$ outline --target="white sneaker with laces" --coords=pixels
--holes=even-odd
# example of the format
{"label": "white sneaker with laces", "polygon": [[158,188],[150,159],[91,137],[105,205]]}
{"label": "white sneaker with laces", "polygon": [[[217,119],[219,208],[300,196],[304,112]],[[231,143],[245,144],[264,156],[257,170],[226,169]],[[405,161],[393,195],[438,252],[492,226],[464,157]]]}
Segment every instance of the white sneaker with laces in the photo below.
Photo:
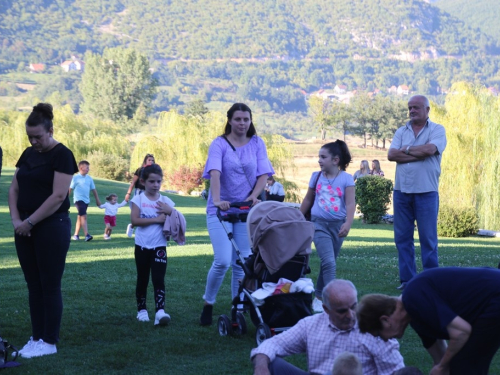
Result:
{"label": "white sneaker with laces", "polygon": [[132,237],[133,233],[133,229],[132,224],[128,224],[126,232],[126,234],[128,237]]}
{"label": "white sneaker with laces", "polygon": [[168,325],[168,324],[171,320],[171,318],[169,314],[165,313],[163,309],[159,309],[155,316],[155,320],[154,325],[162,325],[160,326]]}
{"label": "white sneaker with laces", "polygon": [[[37,343],[39,341],[34,341],[32,336],[29,340],[25,346],[17,353],[21,356],[23,356],[23,354],[28,352],[32,350]],[[12,356],[15,356],[15,353],[12,353]]]}
{"label": "white sneaker with laces", "polygon": [[137,320],[143,322],[149,322],[150,319],[149,318],[147,310],[143,310],[145,309],[141,310],[137,313]]}
{"label": "white sneaker with laces", "polygon": [[45,342],[41,339],[37,342],[36,342],[32,350],[24,352],[21,356],[25,358],[30,358],[43,356],[48,355],[55,354],[57,353],[57,349],[55,344],[50,344]]}
{"label": "white sneaker with laces", "polygon": [[314,313],[320,313],[324,312],[322,301],[315,297],[312,305]]}

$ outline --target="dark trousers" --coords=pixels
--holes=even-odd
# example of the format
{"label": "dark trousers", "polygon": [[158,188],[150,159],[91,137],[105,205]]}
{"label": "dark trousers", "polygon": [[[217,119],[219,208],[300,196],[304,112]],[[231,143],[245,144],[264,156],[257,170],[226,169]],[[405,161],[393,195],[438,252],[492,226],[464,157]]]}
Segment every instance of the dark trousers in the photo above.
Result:
{"label": "dark trousers", "polygon": [[483,319],[479,318],[472,326],[472,330],[471,335],[463,347],[453,358],[450,364],[450,375],[487,375],[492,359],[500,347],[500,319],[496,318],[488,319]]}
{"label": "dark trousers", "polygon": [[70,243],[71,223],[68,213],[61,213],[52,215],[34,226],[31,230],[31,236],[27,237],[15,235],[15,243],[18,257],[28,287],[30,312],[32,327],[32,335],[34,340],[43,339],[46,343],[54,344],[58,342],[63,309],[61,282],[65,266],[65,262]]}
{"label": "dark trousers", "polygon": [[136,295],[138,312],[143,309],[147,310],[146,303],[147,287],[148,287],[150,272],[154,290],[155,302],[155,312],[165,307],[165,284],[164,280],[167,267],[167,258],[166,247],[158,247],[154,249],[147,249],[137,245],[135,247],[135,257],[137,273]]}
{"label": "dark trousers", "polygon": [[274,361],[270,362],[268,367],[271,375],[308,375],[309,373],[300,369],[289,363],[282,358],[276,357]]}

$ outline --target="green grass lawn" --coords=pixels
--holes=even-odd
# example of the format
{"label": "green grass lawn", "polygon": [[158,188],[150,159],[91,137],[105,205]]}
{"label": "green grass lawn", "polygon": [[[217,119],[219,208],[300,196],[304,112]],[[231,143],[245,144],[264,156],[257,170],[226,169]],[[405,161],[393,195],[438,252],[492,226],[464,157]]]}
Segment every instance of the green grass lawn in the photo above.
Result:
{"label": "green grass lawn", "polygon": [[[168,327],[153,327],[153,322],[141,323],[136,321],[135,282],[136,273],[133,252],[134,241],[124,235],[129,219],[129,210],[126,206],[119,211],[116,228],[110,241],[103,241],[103,211],[94,206],[89,209],[89,229],[95,240],[90,242],[72,241],[68,256],[63,282],[64,311],[57,355],[31,359],[18,359],[23,365],[8,372],[15,374],[252,374],[249,352],[255,345],[255,328],[247,318],[248,334],[240,337],[219,337],[215,325],[201,328],[198,323],[207,272],[213,259],[211,247],[205,225],[204,202],[201,198],[170,195],[186,218],[188,223],[187,244],[181,247],[172,242],[168,250],[168,266],[166,279],[167,311],[173,319]],[[397,294],[395,287],[399,285],[396,252],[393,243],[392,225],[365,225],[357,218],[338,258],[338,277],[352,280],[358,288],[359,295],[374,292]],[[30,335],[30,323],[25,282],[16,255],[7,203],[7,192],[13,173],[13,169],[4,169],[0,184],[0,329],[3,337],[19,347],[23,347]],[[440,261],[443,266],[497,266],[499,258],[498,253],[500,240],[473,237],[464,239],[440,239]],[[408,329],[401,342],[401,350],[407,365],[417,366],[425,372],[430,370],[431,360],[412,330]],[[227,274],[214,309],[215,321],[219,314],[228,314],[230,306],[230,275]],[[95,180],[102,201],[111,192],[117,193],[122,200],[128,185],[104,180]],[[312,279],[317,276],[319,260],[314,252],[311,259]],[[497,355],[490,374],[500,374],[500,359]],[[151,286],[148,304],[151,319],[153,308],[153,292]],[[305,367],[305,357],[299,356],[292,361],[297,365]],[[72,206],[71,217],[74,225],[76,211]]]}

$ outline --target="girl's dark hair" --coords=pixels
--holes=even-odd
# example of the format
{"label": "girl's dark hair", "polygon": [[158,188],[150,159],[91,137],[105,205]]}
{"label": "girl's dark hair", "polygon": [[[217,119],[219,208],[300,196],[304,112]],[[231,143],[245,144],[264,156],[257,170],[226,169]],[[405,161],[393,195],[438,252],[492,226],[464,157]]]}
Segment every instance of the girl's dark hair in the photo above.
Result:
{"label": "girl's dark hair", "polygon": [[321,148],[325,149],[329,152],[332,157],[338,156],[340,160],[339,161],[339,169],[345,171],[352,159],[350,152],[347,145],[344,141],[338,139],[334,142],[324,144]]}
{"label": "girl's dark hair", "polygon": [[147,166],[142,169],[141,178],[142,179],[145,181],[150,175],[151,174],[157,174],[161,176],[163,179],[163,172],[161,168],[158,164],[154,164]]}
{"label": "girl's dark hair", "polygon": [[393,297],[380,294],[369,294],[362,297],[357,307],[357,315],[358,325],[361,332],[364,333],[368,332],[375,336],[379,336],[379,332],[383,328],[380,319],[383,315],[388,316],[392,315],[396,309],[397,305],[397,297]]}
{"label": "girl's dark hair", "polygon": [[112,193],[108,195],[108,197],[107,195],[105,199],[108,201],[110,201],[113,197],[117,197],[117,194]]}
{"label": "girl's dark hair", "polygon": [[229,135],[231,132],[231,126],[229,122],[232,118],[235,112],[238,111],[249,112],[250,116],[251,123],[246,135],[248,137],[252,137],[252,136],[257,134],[257,133],[252,121],[252,114],[251,110],[246,104],[242,103],[236,103],[231,106],[231,107],[227,112],[227,122],[225,126],[224,133],[223,135]]}
{"label": "girl's dark hair", "polygon": [[154,156],[153,154],[149,154],[148,152],[144,158],[142,166],[144,166],[146,163],[148,158],[152,157],[154,161]]}
{"label": "girl's dark hair", "polygon": [[33,126],[43,125],[44,129],[48,131],[54,126],[52,121],[54,117],[53,112],[53,108],[51,104],[47,103],[38,103],[33,109],[26,121],[26,126],[35,127]]}

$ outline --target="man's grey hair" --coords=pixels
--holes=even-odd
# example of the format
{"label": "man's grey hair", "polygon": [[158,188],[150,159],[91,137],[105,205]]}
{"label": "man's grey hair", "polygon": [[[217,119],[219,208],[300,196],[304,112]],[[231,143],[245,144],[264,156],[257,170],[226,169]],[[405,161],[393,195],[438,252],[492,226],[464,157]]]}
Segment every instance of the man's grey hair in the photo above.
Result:
{"label": "man's grey hair", "polygon": [[430,108],[430,103],[427,97],[423,95],[414,95],[408,100],[410,101],[415,98],[422,99],[424,100],[424,104],[426,108]]}
{"label": "man's grey hair", "polygon": [[352,282],[348,280],[340,279],[335,279],[331,281],[323,288],[322,295],[323,304],[329,309],[332,309],[331,305],[332,301],[330,300],[332,295],[334,295],[349,288],[353,290],[357,294],[356,288]]}

